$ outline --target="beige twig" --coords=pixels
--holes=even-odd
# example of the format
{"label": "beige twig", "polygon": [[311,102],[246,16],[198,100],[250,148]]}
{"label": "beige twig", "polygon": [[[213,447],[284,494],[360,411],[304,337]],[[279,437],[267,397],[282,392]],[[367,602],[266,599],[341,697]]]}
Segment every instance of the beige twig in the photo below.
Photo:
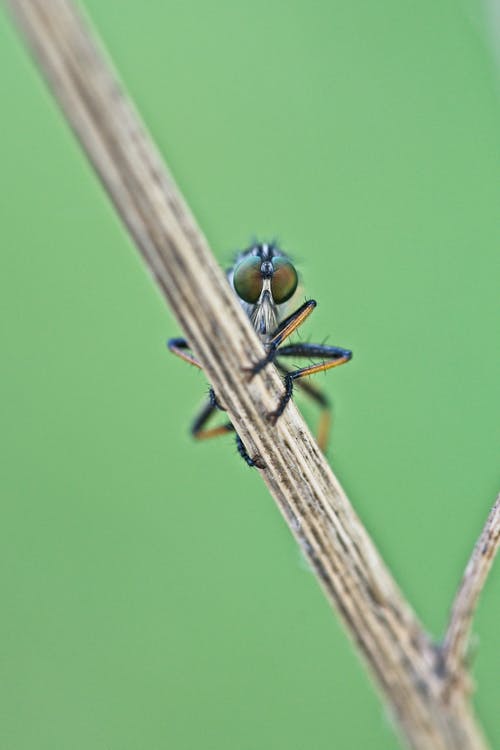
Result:
{"label": "beige twig", "polygon": [[466,659],[473,616],[482,590],[500,544],[500,494],[489,514],[483,530],[476,544],[466,568],[458,591],[451,610],[450,620],[443,644],[443,664],[448,674],[450,690],[456,689],[457,685],[466,673],[467,666]]}
{"label": "beige twig", "polygon": [[[329,600],[336,608],[384,696],[409,746],[423,750],[477,750],[486,747],[465,693],[457,690],[452,701],[443,700],[444,679],[439,670],[441,653],[430,640],[400,592],[295,407],[291,403],[274,429],[265,416],[276,405],[283,386],[273,366],[248,383],[242,369],[264,353],[260,344],[142,124],[82,18],[69,0],[8,0],[13,13],[53,91],[171,307],[250,453],[261,455],[266,467],[261,473],[290,528],[308,558]],[[332,747],[336,742],[332,726]]]}

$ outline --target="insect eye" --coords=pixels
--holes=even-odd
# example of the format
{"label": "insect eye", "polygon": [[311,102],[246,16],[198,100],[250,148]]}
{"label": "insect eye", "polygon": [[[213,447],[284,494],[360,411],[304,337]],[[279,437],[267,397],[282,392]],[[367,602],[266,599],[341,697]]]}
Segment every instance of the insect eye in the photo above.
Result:
{"label": "insect eye", "polygon": [[271,289],[274,300],[279,304],[286,302],[293,294],[297,288],[298,280],[297,272],[292,264],[288,259],[281,257],[275,257],[273,260],[274,272],[271,281]]}
{"label": "insect eye", "polygon": [[233,280],[234,287],[239,297],[248,303],[254,303],[258,300],[262,290],[263,281],[261,271],[261,261],[259,257],[255,256],[250,256],[240,262],[235,270]]}

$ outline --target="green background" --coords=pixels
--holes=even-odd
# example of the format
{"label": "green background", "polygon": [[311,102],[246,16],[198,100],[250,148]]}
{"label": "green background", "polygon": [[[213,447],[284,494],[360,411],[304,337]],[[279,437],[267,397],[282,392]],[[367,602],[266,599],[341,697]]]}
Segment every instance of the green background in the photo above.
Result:
{"label": "green background", "polygon": [[[390,717],[379,701],[347,637],[332,614],[259,477],[237,458],[231,437],[201,445],[191,442],[187,428],[208,387],[203,375],[167,354],[164,341],[179,331],[95,177],[16,36],[4,11],[0,18],[1,415],[0,474],[0,746],[2,750],[313,749],[397,748]],[[498,450],[500,444],[498,315],[500,279],[498,216],[500,185],[498,178],[499,117],[493,31],[484,5],[466,0],[360,2],[196,2],[88,0],[85,4],[132,95],[223,265],[253,238],[277,238],[297,260],[307,294],[320,302],[303,335],[354,349],[350,365],[316,379],[336,401],[336,420],[330,457],[355,506],[426,627],[439,637],[466,560],[500,485]],[[474,627],[481,640],[474,660],[478,710],[492,743],[500,744],[499,683],[500,566],[496,566],[488,582]],[[314,422],[318,415],[305,404],[306,416]]]}

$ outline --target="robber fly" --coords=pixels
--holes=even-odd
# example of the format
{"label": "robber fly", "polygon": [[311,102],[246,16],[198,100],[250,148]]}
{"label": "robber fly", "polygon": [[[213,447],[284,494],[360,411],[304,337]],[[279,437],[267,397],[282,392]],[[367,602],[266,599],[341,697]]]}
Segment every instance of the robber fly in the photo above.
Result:
{"label": "robber fly", "polygon": [[[233,266],[227,272],[228,280],[266,350],[266,356],[249,367],[250,377],[254,376],[272,362],[276,364],[284,379],[284,391],[275,409],[269,416],[274,422],[281,416],[293,395],[294,382],[321,407],[322,414],[318,431],[318,443],[323,451],[326,447],[330,425],[330,402],[322,392],[308,382],[301,379],[318,372],[324,371],[348,362],[352,356],[352,352],[343,348],[310,343],[282,344],[304,321],[317,305],[315,299],[307,301],[286,317],[286,309],[298,286],[298,274],[289,257],[275,245],[262,243],[253,245],[238,255]],[[214,392],[211,388],[208,401],[197,416],[191,427],[191,434],[198,439],[205,439],[235,431],[230,421],[215,428],[206,428],[208,420],[217,409],[221,409]],[[171,352],[193,365],[201,367],[191,352],[188,342],[182,338],[169,339],[167,346]],[[289,369],[279,359],[289,357],[310,359],[319,358],[320,362],[297,369]],[[236,433],[236,442],[239,453],[249,466],[262,467],[259,457],[250,457],[240,437]]]}

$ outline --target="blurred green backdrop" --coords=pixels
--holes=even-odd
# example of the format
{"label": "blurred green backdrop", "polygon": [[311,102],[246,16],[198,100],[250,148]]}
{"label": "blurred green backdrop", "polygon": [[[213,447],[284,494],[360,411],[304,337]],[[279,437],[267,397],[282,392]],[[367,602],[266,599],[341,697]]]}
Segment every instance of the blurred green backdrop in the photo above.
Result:
{"label": "blurred green backdrop", "polygon": [[[1,160],[1,489],[0,748],[7,750],[273,749],[397,748],[390,722],[343,631],[329,609],[258,476],[235,455],[232,439],[193,445],[186,429],[207,388],[205,377],[167,354],[164,341],[179,330],[3,12],[0,18]],[[336,401],[333,466],[401,585],[431,632],[440,636],[464,565],[500,484],[498,450],[500,442],[498,312],[500,281],[498,215],[500,192],[497,164],[499,137],[498,79],[486,6],[465,0],[359,2],[195,2],[89,0],[84,4],[223,265],[253,237],[278,239],[298,261],[308,294],[320,302],[303,335],[354,349],[354,362],[320,381]],[[475,663],[478,710],[493,744],[500,743],[499,565],[489,580],[474,627],[481,639]]]}

